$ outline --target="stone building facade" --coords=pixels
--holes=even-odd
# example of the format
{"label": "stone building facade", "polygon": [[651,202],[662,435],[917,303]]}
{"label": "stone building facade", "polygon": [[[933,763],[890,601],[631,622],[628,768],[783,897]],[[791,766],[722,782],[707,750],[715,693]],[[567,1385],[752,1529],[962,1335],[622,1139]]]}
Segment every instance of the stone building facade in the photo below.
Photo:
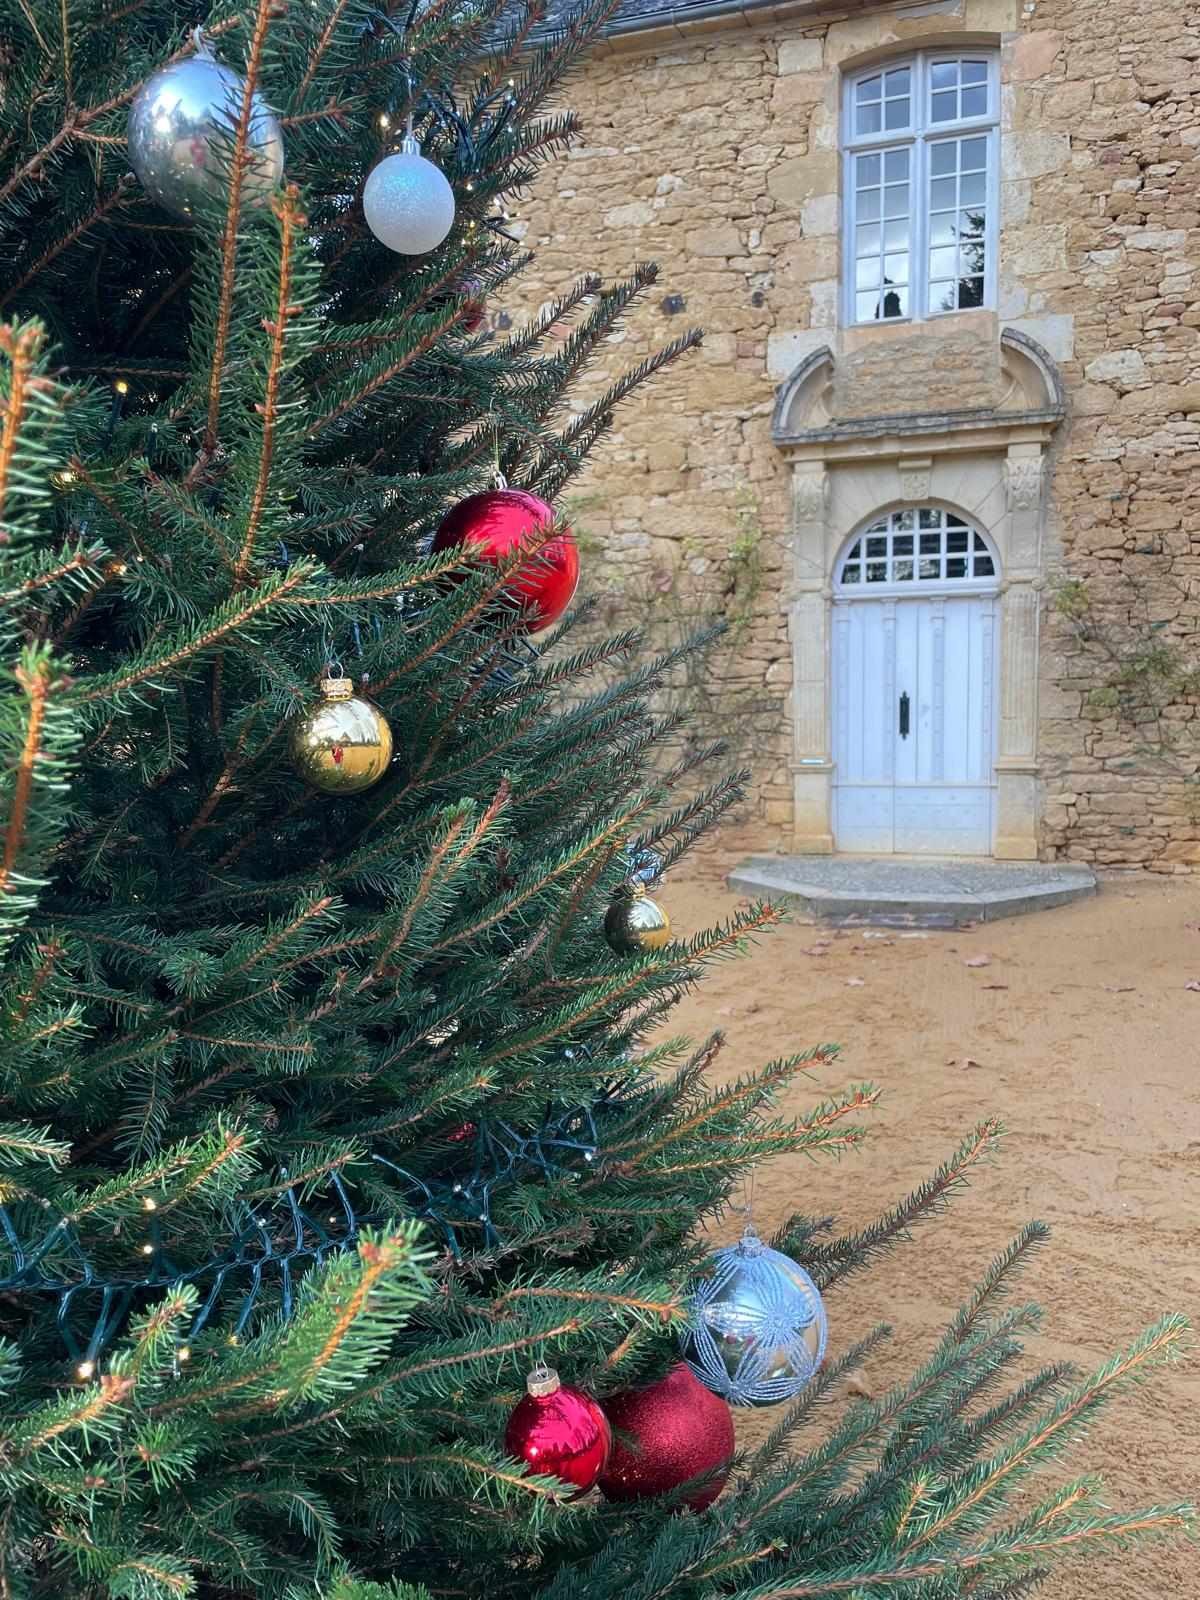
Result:
{"label": "stone building facade", "polygon": [[1095,0],[712,1],[654,11],[633,0],[571,87],[586,137],[520,207],[536,302],[587,270],[614,277],[651,258],[662,274],[589,374],[583,399],[694,322],[705,341],[629,401],[572,502],[592,586],[653,628],[671,594],[742,607],[707,710],[744,740],[755,775],[753,802],[770,844],[792,852],[855,850],[1057,857],[1178,872],[1200,864],[1190,659],[1200,665],[1200,19],[1177,0],[1115,6]]}

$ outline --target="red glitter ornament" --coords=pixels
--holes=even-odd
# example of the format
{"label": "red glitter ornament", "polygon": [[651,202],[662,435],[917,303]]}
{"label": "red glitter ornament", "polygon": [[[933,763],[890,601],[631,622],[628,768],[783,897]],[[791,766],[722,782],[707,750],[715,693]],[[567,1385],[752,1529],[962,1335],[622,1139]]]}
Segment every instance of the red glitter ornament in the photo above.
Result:
{"label": "red glitter ornament", "polygon": [[[433,542],[434,552],[461,547],[475,559],[497,567],[506,562],[542,529],[553,525],[553,508],[532,493],[508,488],[498,488],[468,497],[451,509],[439,526]],[[579,553],[572,535],[568,529],[545,544],[525,567],[517,569],[505,590],[525,611],[524,631],[538,632],[556,622],[565,612],[575,592],[579,575]]]}
{"label": "red glitter ornament", "polygon": [[608,1464],[598,1479],[601,1492],[610,1501],[636,1500],[665,1494],[702,1475],[708,1480],[684,1501],[693,1511],[702,1511],[713,1503],[723,1488],[735,1447],[732,1415],[727,1402],[704,1387],[682,1362],[656,1383],[644,1389],[621,1391],[602,1402],[615,1437]]}
{"label": "red glitter ornament", "polygon": [[526,1395],[512,1411],[505,1432],[505,1451],[526,1462],[530,1471],[557,1477],[577,1487],[576,1499],[594,1486],[607,1461],[612,1444],[611,1428],[598,1402],[582,1391],[562,1384],[554,1370],[541,1365],[528,1374]]}

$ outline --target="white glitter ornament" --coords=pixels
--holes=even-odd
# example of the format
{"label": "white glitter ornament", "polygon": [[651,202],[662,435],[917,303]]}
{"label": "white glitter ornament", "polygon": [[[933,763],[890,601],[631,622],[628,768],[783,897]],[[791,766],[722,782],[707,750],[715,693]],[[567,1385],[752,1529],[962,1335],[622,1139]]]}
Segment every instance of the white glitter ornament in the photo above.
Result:
{"label": "white glitter ornament", "polygon": [[454,191],[439,167],[421,155],[419,141],[410,133],[403,139],[400,151],[383,158],[370,174],[364,187],[363,204],[367,225],[378,240],[396,253],[418,256],[434,249],[448,236],[455,219]]}
{"label": "white glitter ornament", "polygon": [[[177,215],[190,219],[201,195],[222,196],[228,189],[230,160],[245,90],[245,79],[218,61],[197,29],[195,53],[163,67],[145,82],[132,102],[127,129],[130,164],[150,197]],[[242,177],[242,202],[250,208],[266,206],[282,180],[284,161],[282,129],[266,104],[256,92],[252,98],[246,150],[249,158]]]}

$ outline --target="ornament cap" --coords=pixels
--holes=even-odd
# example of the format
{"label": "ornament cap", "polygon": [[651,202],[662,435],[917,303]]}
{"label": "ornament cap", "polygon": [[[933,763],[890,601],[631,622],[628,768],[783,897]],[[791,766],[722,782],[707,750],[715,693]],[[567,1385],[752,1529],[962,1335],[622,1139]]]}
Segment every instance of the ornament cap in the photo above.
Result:
{"label": "ornament cap", "polygon": [[333,700],[342,700],[351,698],[353,694],[353,679],[346,677],[329,677],[322,680],[320,687],[324,697]]}
{"label": "ornament cap", "polygon": [[527,1375],[526,1386],[528,1395],[537,1398],[547,1397],[558,1392],[561,1387],[561,1383],[557,1371],[543,1364],[539,1364]]}
{"label": "ornament cap", "polygon": [[647,895],[646,885],[636,878],[629,880],[626,886],[626,891],[630,898],[635,900],[645,898]]}
{"label": "ornament cap", "polygon": [[407,155],[421,155],[421,145],[419,139],[409,130],[402,139],[400,145],[400,153]]}

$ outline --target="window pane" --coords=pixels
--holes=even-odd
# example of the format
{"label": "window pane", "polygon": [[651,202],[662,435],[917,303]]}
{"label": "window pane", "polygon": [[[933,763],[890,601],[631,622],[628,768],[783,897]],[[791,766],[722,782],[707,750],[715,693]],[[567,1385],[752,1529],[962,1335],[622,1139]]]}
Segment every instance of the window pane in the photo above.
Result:
{"label": "window pane", "polygon": [[967,576],[967,560],[963,557],[956,557],[947,559],[947,568],[946,577],[951,578],[963,578]]}
{"label": "window pane", "polygon": [[856,229],[856,255],[860,257],[868,255],[878,255],[881,243],[880,228],[878,224],[867,224]]}
{"label": "window pane", "polygon": [[973,211],[964,211],[959,214],[958,223],[960,237],[967,240],[981,238],[984,232],[985,222],[985,209],[981,207]]}
{"label": "window pane", "polygon": [[910,69],[908,65],[890,70],[886,74],[886,81],[885,94],[890,97],[901,96],[908,96],[910,92]]}
{"label": "window pane", "polygon": [[947,536],[946,547],[949,552],[965,552],[968,548],[968,531],[964,528],[950,530]]}
{"label": "window pane", "polygon": [[884,177],[889,184],[907,180],[909,173],[909,151],[905,149],[888,150],[884,154]]}
{"label": "window pane", "polygon": [[956,239],[956,213],[943,211],[933,214],[930,219],[930,246],[942,246],[954,243]]}
{"label": "window pane", "polygon": [[863,322],[873,320],[879,316],[879,295],[874,291],[865,293],[860,292],[856,296],[856,321]]}
{"label": "window pane", "polygon": [[860,580],[860,569],[858,565],[847,564],[843,567],[842,576],[842,583],[847,584],[858,583]]}
{"label": "window pane", "polygon": [[899,559],[894,562],[893,569],[893,580],[898,582],[909,581],[913,579],[914,564],[912,559]]}
{"label": "window pane", "polygon": [[940,526],[941,514],[936,510],[928,508],[922,508],[920,512],[920,528],[931,528]]}
{"label": "window pane", "polygon": [[980,206],[986,201],[986,174],[981,172],[964,175],[960,181],[960,203],[965,206]]}
{"label": "window pane", "polygon": [[980,117],[987,114],[987,90],[985,86],[963,88],[962,97],[961,116],[966,117]]}
{"label": "window pane", "polygon": [[934,279],[940,279],[948,277],[958,271],[957,251],[953,248],[943,249],[935,249],[930,250],[930,276]]}
{"label": "window pane", "polygon": [[880,190],[876,188],[863,191],[858,194],[855,202],[857,219],[862,222],[869,222],[877,220],[880,214]]}
{"label": "window pane", "polygon": [[907,317],[909,313],[909,294],[907,286],[900,286],[896,287],[888,286],[882,297],[882,318],[887,319],[901,317]]}
{"label": "window pane", "polygon": [[887,561],[881,561],[877,562],[869,562],[866,567],[866,577],[868,582],[887,582]]}
{"label": "window pane", "polygon": [[932,86],[933,90],[952,88],[958,83],[958,62],[939,62],[932,65]]}
{"label": "window pane", "polygon": [[877,289],[880,284],[880,264],[878,253],[858,260],[855,265],[855,285],[857,289]]}
{"label": "window pane", "polygon": [[894,525],[900,529],[912,529],[914,522],[914,515],[912,510],[904,510],[894,514]]}
{"label": "window pane", "polygon": [[880,156],[876,154],[857,156],[855,164],[855,178],[856,186],[860,188],[876,185],[880,182],[881,168]]}
{"label": "window pane", "polygon": [[884,283],[899,285],[909,282],[909,258],[906,251],[884,256]]}
{"label": "window pane", "polygon": [[907,219],[902,219],[887,222],[884,226],[883,239],[883,247],[887,250],[906,250],[909,242],[909,225]]}
{"label": "window pane", "polygon": [[957,189],[956,178],[934,178],[930,185],[930,206],[932,211],[937,211],[956,208],[957,202]]}
{"label": "window pane", "polygon": [[957,301],[957,285],[953,282],[935,282],[930,284],[930,296],[929,303],[931,312],[951,311],[959,308]]}
{"label": "window pane", "polygon": [[[958,141],[960,160],[959,165],[963,171],[985,170],[987,163],[987,139],[983,137],[974,137]],[[954,141],[947,141],[946,148],[952,152],[954,148]]]}
{"label": "window pane", "polygon": [[867,135],[879,132],[881,127],[881,108],[878,102],[861,104],[856,107],[855,130],[858,135]]}
{"label": "window pane", "polygon": [[909,100],[905,98],[888,100],[885,105],[885,118],[884,125],[886,129],[891,130],[903,129],[909,127],[910,119]]}
{"label": "window pane", "polygon": [[939,553],[941,549],[941,532],[921,533],[920,538],[920,550],[922,554]]}
{"label": "window pane", "polygon": [[953,173],[956,169],[957,143],[951,140],[937,142],[931,146],[931,173],[935,176],[942,176]]}
{"label": "window pane", "polygon": [[960,279],[958,290],[958,308],[968,308],[983,306],[983,279],[978,277]]}
{"label": "window pane", "polygon": [[960,64],[963,84],[987,83],[987,61],[965,61]]}
{"label": "window pane", "polygon": [[897,555],[911,555],[913,551],[913,534],[896,534],[893,541],[893,552]]}
{"label": "window pane", "polygon": [[882,81],[880,75],[875,75],[859,81],[856,88],[856,99],[858,104],[879,100],[881,96],[881,87]]}
{"label": "window pane", "polygon": [[887,185],[884,190],[884,216],[888,218],[902,217],[908,215],[908,184],[903,184]]}
{"label": "window pane", "polygon": [[974,575],[978,577],[987,576],[994,576],[994,562],[989,554],[988,556],[976,556],[974,560]]}
{"label": "window pane", "polygon": [[987,553],[988,549],[987,545],[983,538],[977,532],[974,537],[974,548],[976,552]]}
{"label": "window pane", "polygon": [[940,575],[940,558],[928,559],[922,558],[919,563],[919,579],[938,579]]}
{"label": "window pane", "polygon": [[957,96],[954,91],[941,93],[934,93],[931,98],[931,120],[936,123],[957,120]]}
{"label": "window pane", "polygon": [[871,537],[867,539],[867,557],[883,557],[887,555],[888,540],[886,534],[878,537]]}

